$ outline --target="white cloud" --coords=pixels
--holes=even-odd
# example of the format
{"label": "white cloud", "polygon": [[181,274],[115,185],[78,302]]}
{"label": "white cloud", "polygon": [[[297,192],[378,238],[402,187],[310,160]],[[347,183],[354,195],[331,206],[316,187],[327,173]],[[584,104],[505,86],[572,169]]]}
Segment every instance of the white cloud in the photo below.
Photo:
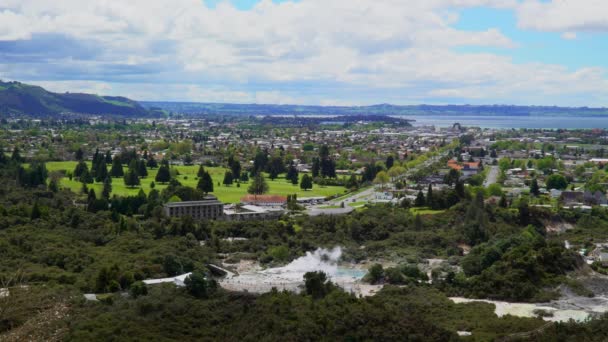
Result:
{"label": "white cloud", "polygon": [[157,99],[219,102],[298,103],[368,103],[379,102],[418,103],[435,99],[514,102],[533,100],[541,104],[556,100],[567,105],[568,96],[556,96],[587,92],[596,99],[605,94],[607,87],[604,69],[569,70],[560,66],[540,64],[515,64],[510,58],[489,53],[456,53],[453,48],[471,46],[485,48],[516,49],[520,46],[495,28],[477,31],[464,31],[453,28],[461,8],[481,5],[517,10],[520,25],[536,29],[566,31],[564,38],[573,39],[580,24],[563,25],[558,2],[547,4],[534,1],[500,0],[311,0],[277,3],[270,0],[263,0],[250,11],[237,10],[225,0],[212,9],[205,7],[200,0],[139,0],[121,1],[69,0],[55,1],[33,0],[4,0],[0,7],[0,40],[27,40],[39,34],[64,35],[99,49],[93,59],[81,60],[72,53],[35,63],[0,61],[0,71],[9,77],[38,82],[42,78],[51,89],[91,91],[125,95],[138,99]]}
{"label": "white cloud", "polygon": [[545,31],[563,32],[598,31],[608,31],[608,2],[604,0],[553,0],[548,2],[535,0],[527,0],[517,8],[518,24],[521,28]]}

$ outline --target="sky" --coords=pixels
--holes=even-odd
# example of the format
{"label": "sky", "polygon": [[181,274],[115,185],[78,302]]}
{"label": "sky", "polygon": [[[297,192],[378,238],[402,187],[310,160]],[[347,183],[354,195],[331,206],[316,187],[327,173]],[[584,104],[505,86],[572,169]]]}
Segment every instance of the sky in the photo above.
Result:
{"label": "sky", "polygon": [[325,105],[418,104],[492,104],[580,106],[608,107],[608,0],[251,0],[0,0],[0,79],[19,81],[39,85],[56,92],[85,92],[129,97],[138,100]]}

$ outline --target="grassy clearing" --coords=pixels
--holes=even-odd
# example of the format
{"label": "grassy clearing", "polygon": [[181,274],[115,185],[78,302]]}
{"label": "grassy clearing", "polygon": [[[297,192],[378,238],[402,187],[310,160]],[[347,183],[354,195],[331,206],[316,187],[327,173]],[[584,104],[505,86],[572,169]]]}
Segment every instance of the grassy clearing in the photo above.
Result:
{"label": "grassy clearing", "polygon": [[426,215],[432,215],[444,213],[447,210],[433,210],[427,207],[423,207],[419,208],[410,208],[410,212],[413,214]]}
{"label": "grassy clearing", "polygon": [[[322,187],[315,185],[312,190],[304,191],[300,189],[299,185],[293,185],[282,177],[274,180],[266,179],[269,186],[269,194],[284,195],[288,195],[295,194],[299,197],[325,197],[345,193],[346,189],[342,187],[334,186],[328,186]],[[217,185],[222,182],[226,169],[219,167],[207,167],[206,169],[210,174],[214,182],[214,195],[223,202],[228,203],[235,203],[239,202],[240,198],[247,194],[247,189],[250,184],[243,184],[239,187],[235,184],[231,186]],[[121,196],[135,196],[141,188],[147,193],[151,190],[150,185],[153,182],[158,169],[148,169],[149,176],[141,180],[141,186],[134,188],[127,188],[121,178],[114,178],[112,184],[113,194]],[[180,174],[177,178],[184,186],[196,187],[198,180],[196,174],[199,167],[197,164],[192,166],[174,166]],[[73,171],[77,162],[70,161],[66,162],[50,162],[45,165],[50,172],[57,171]],[[66,178],[62,178],[60,185],[78,193],[83,186],[80,182]],[[88,184],[88,188],[93,188],[98,195],[102,189],[102,183],[95,183],[93,184]],[[160,191],[166,187],[166,185],[156,183],[156,189]],[[89,167],[92,165],[88,163]]]}
{"label": "grassy clearing", "polygon": [[348,205],[351,207],[356,207],[354,208],[363,206],[368,203],[365,201],[359,201],[357,202],[349,203]]}

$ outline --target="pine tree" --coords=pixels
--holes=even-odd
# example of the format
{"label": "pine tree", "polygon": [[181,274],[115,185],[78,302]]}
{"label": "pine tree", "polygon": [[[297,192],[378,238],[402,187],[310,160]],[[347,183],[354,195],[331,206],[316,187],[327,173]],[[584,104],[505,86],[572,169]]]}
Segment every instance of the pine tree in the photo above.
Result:
{"label": "pine tree", "polygon": [[391,155],[389,155],[386,160],[385,165],[386,163],[386,169],[388,170],[392,168],[394,164],[394,157]]}
{"label": "pine tree", "polygon": [[105,162],[105,160],[101,160],[101,161],[97,163],[97,169],[95,175],[95,181],[97,182],[101,182],[105,180],[108,176],[107,165]]}
{"label": "pine tree", "polygon": [[197,174],[198,179],[199,178],[202,178],[205,172],[204,166],[201,164],[199,167]]}
{"label": "pine tree", "polygon": [[226,171],[224,176],[223,183],[225,186],[229,186],[232,185],[233,181],[233,176],[231,171]]}
{"label": "pine tree", "polygon": [[230,168],[234,179],[239,179],[241,175],[241,165],[240,161],[236,160],[233,160],[229,165]]}
{"label": "pine tree", "polygon": [[[165,164],[163,163],[158,170],[155,179],[156,182],[162,183],[166,183],[170,181],[171,179],[171,175],[169,167]],[[203,177],[199,177],[199,179],[201,178]]]}
{"label": "pine tree", "polygon": [[84,173],[89,171],[88,168],[87,164],[83,161],[82,160],[78,162],[73,172],[74,177],[78,179],[80,179]]}
{"label": "pine tree", "polygon": [[203,177],[200,177],[196,188],[202,191],[206,194],[210,193],[214,191],[214,188],[213,181],[209,173],[205,171],[202,176]]}
{"label": "pine tree", "polygon": [[286,177],[286,179],[290,181],[293,185],[297,185],[298,184],[299,176],[297,168],[292,164],[291,164],[288,170]]}
{"label": "pine tree", "polygon": [[426,205],[434,209],[435,203],[433,195],[432,184],[429,184],[426,197]]}
{"label": "pine tree", "polygon": [[540,190],[537,179],[535,177],[532,181],[530,188],[530,192],[534,197],[538,197],[540,194]]}
{"label": "pine tree", "polygon": [[320,162],[319,158],[315,157],[316,158],[313,158],[311,171],[312,173],[312,177],[314,178],[319,177],[320,173]]}
{"label": "pine tree", "polygon": [[135,169],[129,169],[125,174],[123,178],[124,182],[127,187],[134,187],[140,185],[140,180],[137,173]]}
{"label": "pine tree", "polygon": [[112,151],[108,150],[105,155],[105,163],[108,164],[112,164],[113,160],[111,153],[111,152]]}
{"label": "pine tree", "polygon": [[158,166],[158,164],[154,157],[155,156],[149,156],[146,163],[148,168],[153,169],[157,168]]}
{"label": "pine tree", "polygon": [[110,176],[116,178],[123,177],[124,175],[123,167],[121,163],[120,158],[116,157],[117,158],[114,158],[112,162],[112,166],[110,172]]}
{"label": "pine tree", "polygon": [[112,184],[111,186],[112,181],[110,177],[106,177],[104,180],[102,193],[102,197],[106,199],[109,199],[112,191]]}
{"label": "pine tree", "polygon": [[415,208],[416,207],[424,207],[426,203],[424,195],[422,191],[420,190],[418,193],[414,203]]}
{"label": "pine tree", "polygon": [[148,176],[148,172],[147,170],[145,161],[142,159],[137,162],[137,173],[139,177],[144,178]]}

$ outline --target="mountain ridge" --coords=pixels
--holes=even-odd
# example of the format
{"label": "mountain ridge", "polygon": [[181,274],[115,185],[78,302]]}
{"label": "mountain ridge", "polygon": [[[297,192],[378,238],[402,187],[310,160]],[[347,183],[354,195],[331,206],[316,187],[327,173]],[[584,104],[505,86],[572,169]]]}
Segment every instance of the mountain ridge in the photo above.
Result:
{"label": "mountain ridge", "polygon": [[154,116],[154,113],[144,108],[136,101],[121,96],[101,96],[93,94],[79,93],[57,93],[48,91],[42,87],[14,81],[10,82],[4,82],[0,80],[0,114],[25,115],[40,117],[47,117],[66,113],[128,117],[141,117]]}

